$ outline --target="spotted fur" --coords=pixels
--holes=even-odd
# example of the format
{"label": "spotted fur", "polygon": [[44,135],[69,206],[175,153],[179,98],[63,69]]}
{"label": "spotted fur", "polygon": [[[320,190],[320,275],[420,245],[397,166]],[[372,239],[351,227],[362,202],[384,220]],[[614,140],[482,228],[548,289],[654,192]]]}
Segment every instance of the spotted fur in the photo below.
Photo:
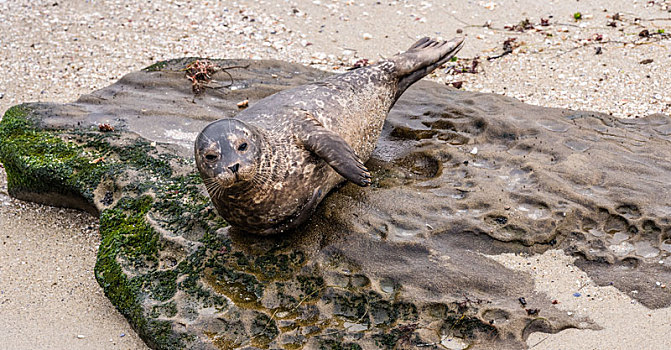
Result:
{"label": "spotted fur", "polygon": [[370,176],[364,164],[375,147],[388,112],[396,101],[409,86],[451,58],[462,47],[463,39],[459,38],[441,42],[425,38],[417,42],[407,51],[375,65],[361,68],[314,83],[283,91],[261,100],[232,119],[224,119],[211,123],[199,135],[195,145],[196,163],[217,211],[231,224],[243,230],[259,234],[272,234],[290,229],[307,220],[318,204],[333,187],[346,179],[364,187],[370,183]]}

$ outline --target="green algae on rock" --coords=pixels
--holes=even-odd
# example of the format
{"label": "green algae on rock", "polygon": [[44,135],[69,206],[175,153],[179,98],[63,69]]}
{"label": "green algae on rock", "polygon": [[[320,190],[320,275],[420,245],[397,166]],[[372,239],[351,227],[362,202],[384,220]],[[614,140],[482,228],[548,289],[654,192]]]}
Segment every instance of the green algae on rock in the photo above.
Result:
{"label": "green algae on rock", "polygon": [[[632,121],[619,121],[600,114],[532,107],[497,95],[458,92],[433,83],[421,83],[409,90],[391,112],[376,150],[368,163],[375,185],[364,190],[348,184],[330,194],[307,225],[280,237],[253,237],[229,229],[213,208],[193,164],[191,143],[201,128],[212,120],[236,115],[238,102],[247,98],[251,104],[279,90],[324,78],[325,72],[276,61],[212,60],[221,67],[239,67],[214,76],[215,80],[232,81],[230,88],[208,89],[195,98],[182,70],[193,58],[160,62],[69,104],[26,104],[9,109],[0,123],[0,160],[7,171],[9,192],[16,197],[52,204],[81,208],[100,216],[101,243],[94,274],[108,297],[152,349],[205,349],[264,348],[389,349],[401,347],[432,346],[458,338],[460,343],[499,347],[522,346],[530,332],[556,332],[569,327],[590,326],[588,320],[571,318],[553,307],[548,297],[535,293],[529,276],[509,270],[484,256],[501,252],[535,253],[558,247],[581,258],[578,263],[600,283],[615,282],[615,287],[638,289],[640,301],[653,308],[670,304],[671,296],[666,290],[645,288],[648,282],[669,276],[670,203],[665,180],[671,173],[669,142],[671,119],[660,115]],[[539,314],[529,315],[517,302],[522,295]],[[111,123],[114,132],[99,132],[98,124]],[[647,181],[632,181],[644,173]]]}

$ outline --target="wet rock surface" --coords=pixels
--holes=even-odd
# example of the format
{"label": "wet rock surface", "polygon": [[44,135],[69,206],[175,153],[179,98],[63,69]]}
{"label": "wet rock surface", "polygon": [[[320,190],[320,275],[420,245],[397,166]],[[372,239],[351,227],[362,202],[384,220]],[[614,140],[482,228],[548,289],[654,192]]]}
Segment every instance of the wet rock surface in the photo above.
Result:
{"label": "wet rock surface", "polygon": [[589,321],[572,318],[554,308],[549,297],[535,293],[530,277],[507,269],[485,256],[504,252],[537,253],[556,247],[579,257],[578,265],[600,284],[612,284],[652,308],[671,305],[671,294],[655,282],[671,278],[671,198],[668,185],[671,172],[671,118],[662,114],[634,120],[618,120],[602,114],[535,107],[502,96],[456,91],[434,83],[420,82],[406,92],[391,111],[378,145],[367,165],[375,183],[367,189],[348,184],[330,194],[306,226],[280,237],[253,237],[232,230],[216,215],[193,165],[191,142],[208,121],[236,115],[239,101],[253,102],[285,88],[318,80],[328,73],[277,61],[220,60],[214,62],[227,70],[214,74],[215,84],[196,97],[182,70],[193,58],[159,63],[70,104],[26,104],[9,110],[0,125],[0,159],[7,170],[9,193],[20,198],[81,208],[99,215],[102,240],[95,273],[106,294],[150,346],[161,349],[298,348],[387,348],[416,346],[458,348],[473,344],[490,347],[522,346],[530,332],[555,332],[570,327],[595,327]]}

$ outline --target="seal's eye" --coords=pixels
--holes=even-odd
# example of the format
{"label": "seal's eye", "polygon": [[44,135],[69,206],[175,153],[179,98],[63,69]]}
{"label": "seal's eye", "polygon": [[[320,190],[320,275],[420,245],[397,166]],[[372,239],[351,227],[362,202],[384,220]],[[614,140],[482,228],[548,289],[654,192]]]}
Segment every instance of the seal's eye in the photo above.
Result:
{"label": "seal's eye", "polygon": [[239,145],[238,150],[240,151],[244,151],[246,150],[248,145],[246,144],[248,143],[243,143]]}
{"label": "seal's eye", "polygon": [[218,156],[214,154],[209,154],[205,155],[206,160],[209,161],[213,161],[217,160]]}

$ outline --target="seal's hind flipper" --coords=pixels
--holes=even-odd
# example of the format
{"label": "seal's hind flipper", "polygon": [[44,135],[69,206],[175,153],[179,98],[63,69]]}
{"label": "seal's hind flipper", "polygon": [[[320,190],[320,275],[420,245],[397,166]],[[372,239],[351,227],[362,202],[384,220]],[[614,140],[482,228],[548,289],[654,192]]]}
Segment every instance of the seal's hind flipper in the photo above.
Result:
{"label": "seal's hind flipper", "polygon": [[454,38],[448,41],[439,41],[426,37],[421,39],[414,44],[406,51],[395,56],[390,59],[395,65],[395,72],[399,79],[399,84],[396,99],[411,85],[422,78],[427,75],[450,59],[462,48],[464,39],[460,37]]}
{"label": "seal's hind flipper", "polygon": [[306,113],[305,118],[297,135],[305,148],[314,153],[326,162],[339,174],[348,180],[360,186],[364,187],[370,185],[371,181],[370,173],[351,147],[344,139],[334,132],[323,127],[323,125],[313,117]]}

